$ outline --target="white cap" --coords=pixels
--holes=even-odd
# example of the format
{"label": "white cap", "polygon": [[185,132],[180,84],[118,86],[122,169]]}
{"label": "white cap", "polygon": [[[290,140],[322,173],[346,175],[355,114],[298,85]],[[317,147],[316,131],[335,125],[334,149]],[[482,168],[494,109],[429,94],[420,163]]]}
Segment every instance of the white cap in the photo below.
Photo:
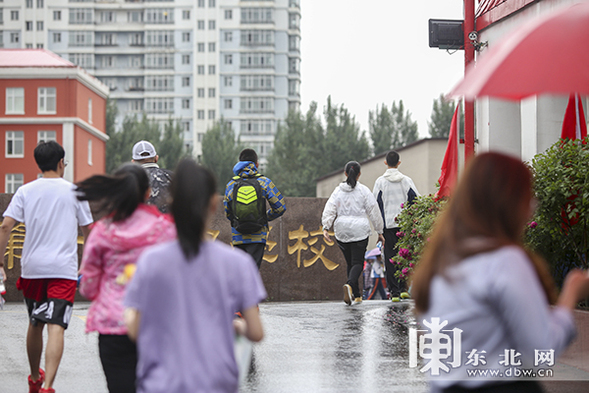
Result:
{"label": "white cap", "polygon": [[154,147],[150,142],[146,141],[138,141],[134,146],[132,152],[132,160],[141,160],[155,157],[157,155],[156,151]]}

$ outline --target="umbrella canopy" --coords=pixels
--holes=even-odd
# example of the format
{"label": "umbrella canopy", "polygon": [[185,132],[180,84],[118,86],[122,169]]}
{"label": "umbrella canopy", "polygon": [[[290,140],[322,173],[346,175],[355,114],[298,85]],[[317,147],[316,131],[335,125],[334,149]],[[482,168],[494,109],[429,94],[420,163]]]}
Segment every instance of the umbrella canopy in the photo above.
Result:
{"label": "umbrella canopy", "polygon": [[483,96],[491,96],[514,100],[519,100],[529,96],[545,93],[568,95],[574,92],[589,96],[589,2],[583,2],[539,18],[526,23],[504,38],[500,42],[489,49],[487,53],[482,53],[474,66],[467,70],[465,78],[451,91],[450,96],[463,96],[468,99]]}
{"label": "umbrella canopy", "polygon": [[375,259],[376,257],[381,255],[381,252],[379,248],[378,247],[368,251],[365,255],[365,259]]}

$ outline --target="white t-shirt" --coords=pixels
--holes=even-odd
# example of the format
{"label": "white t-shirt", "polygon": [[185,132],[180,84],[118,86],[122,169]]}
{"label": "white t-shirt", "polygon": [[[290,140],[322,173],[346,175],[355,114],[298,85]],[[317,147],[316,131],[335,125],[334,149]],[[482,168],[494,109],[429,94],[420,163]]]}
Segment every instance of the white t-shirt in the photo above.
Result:
{"label": "white t-shirt", "polygon": [[3,216],[12,218],[25,224],[26,232],[21,261],[22,268],[21,277],[29,279],[50,278],[77,279],[78,263],[78,249],[77,244],[78,226],[85,226],[91,224],[93,220],[88,202],[78,201],[74,191],[75,185],[61,178],[40,178],[18,188]]}

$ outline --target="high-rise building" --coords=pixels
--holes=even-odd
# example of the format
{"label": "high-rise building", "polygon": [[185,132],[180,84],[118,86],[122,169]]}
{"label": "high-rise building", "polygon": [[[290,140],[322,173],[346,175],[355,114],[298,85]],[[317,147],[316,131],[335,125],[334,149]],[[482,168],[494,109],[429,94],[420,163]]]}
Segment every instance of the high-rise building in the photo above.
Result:
{"label": "high-rise building", "polygon": [[109,86],[111,98],[116,100],[118,108],[117,127],[121,126],[125,116],[145,113],[151,118],[163,123],[171,117],[181,123],[186,144],[191,145],[196,156],[200,155],[202,135],[221,117],[230,122],[243,143],[257,150],[263,163],[272,146],[278,122],[285,118],[289,109],[298,109],[300,105],[300,0],[15,0],[4,0],[0,5],[0,48],[46,48],[80,66]]}

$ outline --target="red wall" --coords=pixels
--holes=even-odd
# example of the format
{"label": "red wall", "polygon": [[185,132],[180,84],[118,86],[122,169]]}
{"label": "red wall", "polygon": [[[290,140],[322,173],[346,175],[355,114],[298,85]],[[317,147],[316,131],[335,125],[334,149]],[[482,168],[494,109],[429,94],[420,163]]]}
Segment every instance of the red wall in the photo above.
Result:
{"label": "red wall", "polygon": [[[105,172],[105,142],[76,125],[74,127],[75,163],[74,182],[81,181],[94,174],[101,174]],[[92,165],[88,165],[88,139],[92,140]]]}

